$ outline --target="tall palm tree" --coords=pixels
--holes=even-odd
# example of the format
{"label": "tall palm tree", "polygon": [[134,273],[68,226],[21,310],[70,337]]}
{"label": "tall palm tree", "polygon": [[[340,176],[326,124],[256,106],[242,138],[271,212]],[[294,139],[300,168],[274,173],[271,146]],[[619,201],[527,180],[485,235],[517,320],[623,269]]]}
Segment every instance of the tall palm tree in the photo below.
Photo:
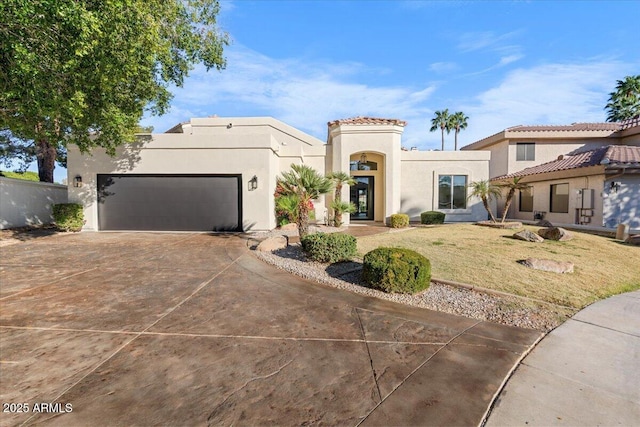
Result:
{"label": "tall palm tree", "polygon": [[482,180],[480,181],[476,181],[469,184],[471,191],[468,198],[477,197],[481,199],[484,207],[488,212],[492,222],[496,222],[495,216],[493,214],[489,204],[494,198],[497,199],[501,197],[501,189],[497,186],[492,184],[486,180]]}
{"label": "tall palm tree", "polygon": [[604,109],[608,111],[607,121],[614,122],[632,118],[640,114],[640,74],[633,76],[627,76],[622,80],[617,80],[616,90],[610,94],[609,101]]}
{"label": "tall palm tree", "polygon": [[328,193],[332,187],[332,182],[318,173],[315,169],[305,165],[299,165],[291,164],[291,171],[282,173],[282,177],[278,179],[284,194],[294,195],[298,197],[298,207],[297,218],[298,232],[301,239],[308,234],[309,218],[309,210],[313,200],[318,198],[320,195]]}
{"label": "tall palm tree", "polygon": [[445,129],[448,134],[451,130],[450,123],[450,115],[447,108],[443,110],[441,111],[435,111],[434,119],[433,117],[431,120],[432,127],[431,125],[430,131],[433,132],[439,129],[441,130],[442,147],[441,150],[444,151],[444,135]]}
{"label": "tall palm tree", "polygon": [[458,151],[458,135],[462,129],[466,129],[468,125],[468,121],[469,117],[468,117],[462,112],[457,112],[450,116],[450,127],[454,130],[455,134],[455,140],[454,151]]}
{"label": "tall palm tree", "polygon": [[342,217],[343,213],[352,211],[351,203],[343,202],[342,199],[342,189],[343,185],[347,185],[351,186],[356,184],[356,180],[347,173],[340,171],[335,171],[327,175],[327,178],[331,180],[334,186],[334,199],[331,205],[333,211],[334,225],[338,227],[342,225]]}
{"label": "tall palm tree", "polygon": [[511,203],[514,195],[517,190],[523,190],[529,188],[530,186],[521,182],[522,177],[514,177],[513,180],[505,183],[499,184],[498,187],[508,189],[507,197],[505,203],[504,211],[501,220],[502,223],[504,223]]}

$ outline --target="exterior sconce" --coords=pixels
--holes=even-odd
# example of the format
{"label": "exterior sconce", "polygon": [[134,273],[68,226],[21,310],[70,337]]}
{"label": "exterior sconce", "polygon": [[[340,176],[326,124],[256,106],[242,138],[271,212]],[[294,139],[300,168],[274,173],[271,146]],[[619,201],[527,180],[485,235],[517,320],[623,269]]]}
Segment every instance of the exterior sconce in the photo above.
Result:
{"label": "exterior sconce", "polygon": [[249,185],[248,187],[249,191],[253,191],[257,189],[258,187],[258,179],[256,175],[254,175],[249,181]]}
{"label": "exterior sconce", "polygon": [[231,129],[233,126],[232,122],[231,124],[230,122],[226,127],[228,128],[226,129]]}
{"label": "exterior sconce", "polygon": [[73,181],[73,186],[77,188],[82,187],[83,183],[82,182],[82,178],[80,175],[76,175]]}
{"label": "exterior sconce", "polygon": [[363,153],[360,157],[360,163],[367,163],[368,160],[367,157],[366,153]]}

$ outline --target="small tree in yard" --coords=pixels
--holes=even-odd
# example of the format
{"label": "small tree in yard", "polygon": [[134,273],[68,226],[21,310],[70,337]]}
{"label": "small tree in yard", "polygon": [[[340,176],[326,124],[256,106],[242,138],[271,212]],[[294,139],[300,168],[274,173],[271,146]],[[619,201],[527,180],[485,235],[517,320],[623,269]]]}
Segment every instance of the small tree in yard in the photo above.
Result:
{"label": "small tree in yard", "polygon": [[500,187],[492,184],[488,180],[483,180],[479,181],[475,181],[468,185],[471,190],[471,192],[467,198],[477,197],[481,199],[484,207],[488,212],[492,222],[496,222],[495,216],[493,214],[489,204],[494,198],[497,199],[501,197],[501,191]]}
{"label": "small tree in yard", "polygon": [[284,195],[295,195],[298,199],[297,219],[298,231],[300,239],[308,234],[309,212],[309,206],[312,206],[312,200],[317,199],[320,195],[328,193],[332,187],[331,180],[322,176],[314,169],[305,165],[299,165],[291,164],[291,171],[282,173],[282,177],[278,178],[278,183],[281,187]]}
{"label": "small tree in yard", "polygon": [[345,213],[351,213],[355,211],[355,206],[351,203],[342,201],[342,189],[343,185],[347,185],[351,186],[356,184],[356,180],[347,173],[340,171],[336,171],[327,175],[327,178],[331,180],[334,186],[334,197],[331,206],[333,210],[334,225],[339,228],[342,224],[342,215]]}
{"label": "small tree in yard", "polygon": [[511,203],[514,195],[517,190],[523,190],[529,188],[530,186],[521,182],[522,177],[514,177],[512,181],[501,184],[497,187],[508,189],[507,197],[506,198],[504,211],[501,219],[501,223],[504,223]]}

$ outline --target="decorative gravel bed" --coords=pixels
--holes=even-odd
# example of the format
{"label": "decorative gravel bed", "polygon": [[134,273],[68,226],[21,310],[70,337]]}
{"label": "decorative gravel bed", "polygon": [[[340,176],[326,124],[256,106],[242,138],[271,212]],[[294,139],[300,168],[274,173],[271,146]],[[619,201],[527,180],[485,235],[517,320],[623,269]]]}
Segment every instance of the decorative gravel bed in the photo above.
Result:
{"label": "decorative gravel bed", "polygon": [[[550,304],[543,304],[532,301],[527,301],[517,297],[504,297],[433,282],[427,290],[414,295],[396,294],[389,294],[366,287],[361,280],[362,263],[358,261],[328,264],[314,262],[307,259],[299,244],[293,244],[284,249],[271,252],[255,251],[256,256],[263,261],[304,278],[326,285],[360,294],[418,307],[515,326],[543,331],[549,331],[565,321],[570,316],[574,314],[575,310]],[[289,232],[277,232],[254,234],[256,240],[275,235],[297,235],[297,231]]]}

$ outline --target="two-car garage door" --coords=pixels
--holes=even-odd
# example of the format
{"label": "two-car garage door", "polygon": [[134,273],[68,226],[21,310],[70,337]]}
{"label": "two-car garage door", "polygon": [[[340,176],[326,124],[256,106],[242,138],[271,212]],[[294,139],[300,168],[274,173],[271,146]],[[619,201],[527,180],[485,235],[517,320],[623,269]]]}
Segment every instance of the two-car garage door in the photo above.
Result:
{"label": "two-car garage door", "polygon": [[98,190],[98,220],[100,230],[208,231],[242,231],[241,193],[241,175],[181,175],[99,174],[97,178]]}

